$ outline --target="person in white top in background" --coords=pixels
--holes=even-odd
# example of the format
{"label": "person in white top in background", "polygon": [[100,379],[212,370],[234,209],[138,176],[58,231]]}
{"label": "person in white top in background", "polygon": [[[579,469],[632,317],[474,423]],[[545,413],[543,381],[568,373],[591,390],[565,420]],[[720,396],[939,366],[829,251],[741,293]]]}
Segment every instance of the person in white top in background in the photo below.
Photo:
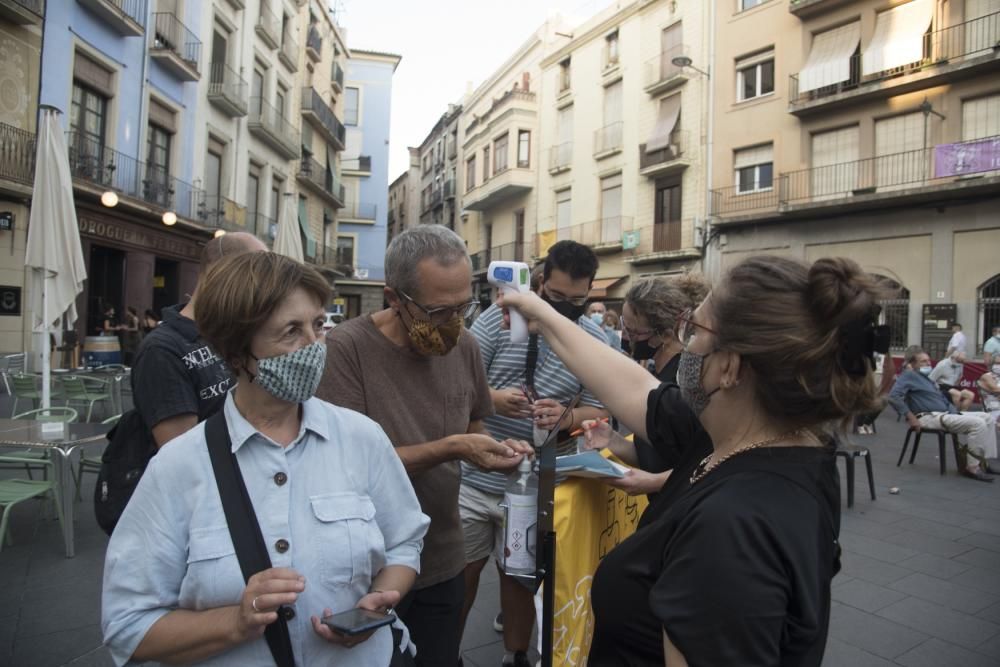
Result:
{"label": "person in white top in background", "polygon": [[965,335],[962,330],[962,325],[956,321],[952,326],[953,335],[949,341],[947,352],[945,356],[949,357],[958,352],[964,355],[967,354],[967,340]]}
{"label": "person in white top in background", "polygon": [[974,392],[961,388],[961,384],[966,356],[961,352],[954,352],[950,357],[940,360],[929,375],[930,379],[936,383],[942,392],[955,406],[959,411],[964,412],[969,410],[975,398]]}

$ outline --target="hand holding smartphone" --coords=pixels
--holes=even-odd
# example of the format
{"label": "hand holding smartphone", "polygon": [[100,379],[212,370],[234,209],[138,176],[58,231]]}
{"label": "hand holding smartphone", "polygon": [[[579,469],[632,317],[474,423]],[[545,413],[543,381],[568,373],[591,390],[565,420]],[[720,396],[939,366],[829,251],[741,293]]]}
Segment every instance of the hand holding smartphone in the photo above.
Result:
{"label": "hand holding smartphone", "polygon": [[322,623],[338,633],[348,636],[354,636],[367,633],[392,623],[396,618],[395,614],[390,611],[386,612],[376,611],[360,608],[355,608],[350,610],[331,615],[320,619]]}

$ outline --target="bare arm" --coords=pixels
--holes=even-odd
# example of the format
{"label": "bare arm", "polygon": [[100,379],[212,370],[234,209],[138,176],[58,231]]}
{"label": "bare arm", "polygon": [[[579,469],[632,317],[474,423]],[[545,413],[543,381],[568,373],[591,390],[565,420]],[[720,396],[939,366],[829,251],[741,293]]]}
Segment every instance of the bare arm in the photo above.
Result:
{"label": "bare arm", "polygon": [[240,607],[234,605],[201,611],[175,609],[162,617],[150,628],[131,658],[137,662],[158,661],[166,664],[187,664],[202,661],[232,648],[243,642],[236,633],[234,620]]}
{"label": "bare arm", "polygon": [[664,629],[663,634],[665,661],[666,667],[689,667],[685,658],[669,639]]}
{"label": "bare arm", "polygon": [[991,394],[1000,394],[1000,385],[993,378],[992,373],[985,373],[978,380],[979,388]]}
{"label": "bare arm", "polygon": [[605,407],[638,436],[646,440],[646,405],[649,392],[658,387],[660,383],[642,367],[604,343],[600,342],[574,323],[559,314],[535,294],[501,294],[502,305],[518,308],[532,324],[533,329],[540,329],[550,347],[584,386],[588,388]]}
{"label": "bare arm", "polygon": [[439,440],[395,448],[409,476],[414,477],[439,464],[455,460],[460,460],[487,470],[509,471],[516,467],[523,457],[532,451],[530,444],[513,441],[498,442],[488,434],[482,421],[478,420],[470,423],[466,434],[452,435]]}
{"label": "bare arm", "polygon": [[158,449],[161,448],[170,441],[186,432],[197,425],[198,421],[197,416],[191,412],[166,419],[156,424],[152,430],[152,434]]}
{"label": "bare arm", "polygon": [[408,593],[416,579],[417,574],[413,568],[402,565],[390,565],[383,568],[371,583],[370,591],[396,591],[400,594],[400,598],[404,597]]}

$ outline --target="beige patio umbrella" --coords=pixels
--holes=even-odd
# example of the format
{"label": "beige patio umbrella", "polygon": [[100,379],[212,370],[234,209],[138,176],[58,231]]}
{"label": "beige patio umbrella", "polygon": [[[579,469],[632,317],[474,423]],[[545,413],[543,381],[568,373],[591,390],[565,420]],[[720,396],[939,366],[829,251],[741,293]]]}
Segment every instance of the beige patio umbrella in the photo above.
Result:
{"label": "beige patio umbrella", "polygon": [[65,312],[69,326],[77,320],[75,300],[83,288],[87,275],[79,235],[67,148],[59,118],[61,112],[53,107],[42,105],[38,130],[34,181],[27,239],[25,263],[31,270],[30,285],[31,293],[30,312],[37,350],[41,352],[43,381],[42,408],[50,408],[50,332]]}
{"label": "beige patio umbrella", "polygon": [[281,218],[278,223],[276,236],[273,246],[273,252],[281,254],[301,262],[303,261],[303,252],[297,216],[296,203],[294,195],[286,192],[282,210]]}

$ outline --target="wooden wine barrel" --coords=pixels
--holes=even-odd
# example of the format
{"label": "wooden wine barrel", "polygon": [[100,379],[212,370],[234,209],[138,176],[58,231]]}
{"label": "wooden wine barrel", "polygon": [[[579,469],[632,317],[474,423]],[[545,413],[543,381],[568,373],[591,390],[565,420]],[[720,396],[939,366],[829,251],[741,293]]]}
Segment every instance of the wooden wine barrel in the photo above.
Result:
{"label": "wooden wine barrel", "polygon": [[84,366],[91,367],[122,363],[121,346],[117,336],[87,336],[84,341],[82,362]]}

